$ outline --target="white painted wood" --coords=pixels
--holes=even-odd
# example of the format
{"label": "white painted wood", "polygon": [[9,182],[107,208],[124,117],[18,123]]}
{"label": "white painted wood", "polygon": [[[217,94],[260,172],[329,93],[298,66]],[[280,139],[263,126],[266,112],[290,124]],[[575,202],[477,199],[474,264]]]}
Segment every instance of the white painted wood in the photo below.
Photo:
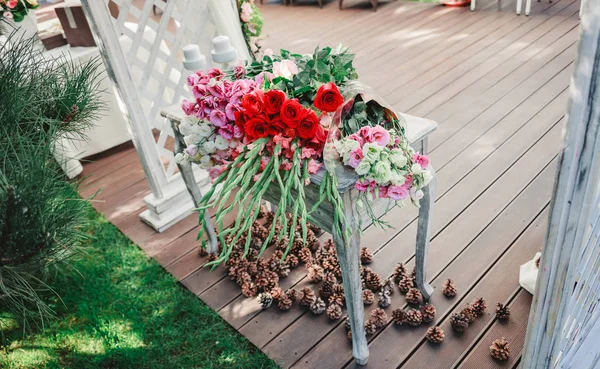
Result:
{"label": "white painted wood", "polygon": [[563,368],[584,369],[597,367],[600,348],[593,333],[598,331],[600,292],[600,224],[600,97],[600,0],[589,0],[584,2],[580,26],[580,34],[576,66],[571,84],[566,130],[556,179],[546,243],[542,256],[539,275],[530,316],[525,348],[520,368]]}
{"label": "white painted wood", "polygon": [[431,236],[432,220],[435,198],[435,189],[436,181],[435,170],[431,164],[428,168],[432,173],[433,177],[428,186],[423,189],[424,195],[420,201],[420,205],[418,221],[418,228],[416,242],[416,265],[419,266],[416,270],[416,281],[417,287],[421,292],[425,301],[429,301],[434,291],[433,287],[427,282],[426,274],[427,266],[427,257]]}
{"label": "white painted wood", "polygon": [[[230,38],[234,46],[243,45],[240,57],[250,59],[240,27],[235,25],[239,16],[230,1],[206,0],[173,0],[165,3],[161,0],[149,0],[141,3],[130,0],[112,0],[112,10],[118,10],[117,18],[112,18],[108,9],[109,0],[82,0],[82,4],[94,32],[109,75],[117,87],[121,102],[121,107],[126,115],[136,149],[148,180],[152,193],[144,198],[147,209],[139,217],[160,232],[187,216],[193,207],[184,184],[178,171],[170,145],[173,135],[169,121],[160,116],[160,112],[166,107],[179,103],[183,97],[189,94],[185,85],[186,76],[180,59],[183,47],[189,44],[197,44],[204,55],[209,55],[212,38],[218,34],[224,34]],[[206,173],[198,168],[194,168],[195,177],[201,186],[209,183]],[[157,23],[153,18],[153,6],[162,12]],[[124,46],[119,45],[119,36],[131,41]],[[126,22],[133,22],[138,26],[132,28],[126,26]]]}

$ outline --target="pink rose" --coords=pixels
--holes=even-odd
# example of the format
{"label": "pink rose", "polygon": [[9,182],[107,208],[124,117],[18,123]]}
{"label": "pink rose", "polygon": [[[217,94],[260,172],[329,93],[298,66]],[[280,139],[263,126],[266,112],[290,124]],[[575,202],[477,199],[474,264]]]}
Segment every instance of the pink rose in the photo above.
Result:
{"label": "pink rose", "polygon": [[250,3],[243,3],[241,7],[241,11],[240,18],[243,22],[247,23],[251,20],[251,16],[253,12],[252,8]]}
{"label": "pink rose", "polygon": [[3,16],[7,19],[13,19],[13,14],[9,11],[7,11],[3,13]]}
{"label": "pink rose", "polygon": [[404,199],[409,195],[409,191],[403,186],[393,186],[393,185],[388,187],[387,192],[387,196],[392,199],[396,201]]}
{"label": "pink rose", "polygon": [[381,187],[378,187],[379,197],[382,198],[389,198],[388,191],[388,187],[383,186],[379,186]]}
{"label": "pink rose", "polygon": [[290,161],[286,160],[285,160],[281,163],[280,168],[281,170],[285,170],[287,171],[291,170],[292,166],[292,163]]}
{"label": "pink rose", "polygon": [[255,77],[255,81],[257,85],[262,86],[264,82],[265,78],[270,82],[272,81],[273,77],[274,77],[272,73],[268,72],[261,72]]}
{"label": "pink rose", "polygon": [[220,80],[223,76],[224,78],[224,74],[220,69],[216,68],[212,68],[208,70],[207,75],[210,78],[215,78],[216,80]]}
{"label": "pink rose", "polygon": [[412,157],[412,160],[416,163],[417,163],[423,168],[427,168],[429,165],[429,161],[428,157],[419,153],[415,153]]}
{"label": "pink rose", "polygon": [[192,87],[192,93],[195,99],[203,99],[206,95],[208,93],[207,89],[205,85],[197,84]]}
{"label": "pink rose", "polygon": [[390,140],[390,135],[388,131],[384,128],[382,126],[376,125],[378,126],[373,127],[370,132],[372,141],[370,142],[375,142],[380,146],[386,147]]}
{"label": "pink rose", "polygon": [[234,134],[234,126],[232,125],[227,124],[218,130],[219,135],[220,135],[227,140],[231,140],[233,138]]}
{"label": "pink rose", "polygon": [[246,74],[246,71],[244,67],[239,65],[238,66],[234,66],[233,71],[234,77],[237,79],[243,78]]}
{"label": "pink rose", "polygon": [[320,168],[322,164],[318,162],[313,159],[311,159],[308,164],[308,170],[309,174],[315,174]]}
{"label": "pink rose", "polygon": [[199,83],[201,77],[196,74],[192,74],[188,76],[186,80],[188,86],[194,86]]}
{"label": "pink rose", "polygon": [[353,168],[355,168],[359,165],[363,158],[363,153],[361,148],[356,148],[350,152],[350,156],[348,164]]}
{"label": "pink rose", "polygon": [[367,142],[373,142],[369,139],[372,138],[371,133],[371,127],[367,126],[363,126],[358,132],[358,135],[364,139],[366,143]]}
{"label": "pink rose", "polygon": [[194,114],[196,104],[195,102],[191,102],[186,99],[184,99],[182,103],[182,109],[187,116]]}
{"label": "pink rose", "polygon": [[238,139],[243,137],[244,133],[238,126],[234,126],[233,131],[233,133],[234,137]]}
{"label": "pink rose", "polygon": [[235,113],[238,112],[242,111],[242,108],[238,105],[230,103],[226,105],[225,109],[225,113],[227,117],[230,121],[235,121]]}
{"label": "pink rose", "polygon": [[207,88],[210,93],[215,97],[220,98],[225,98],[226,96],[226,89],[224,83],[220,81],[219,81],[212,86],[209,85]]}
{"label": "pink rose", "polygon": [[217,127],[224,127],[227,123],[227,118],[224,112],[220,110],[215,109],[210,112],[209,119],[211,123]]}
{"label": "pink rose", "polygon": [[352,134],[347,137],[358,142],[361,147],[364,145],[364,140],[359,134],[355,133]]}
{"label": "pink rose", "polygon": [[8,8],[13,9],[18,5],[18,0],[9,0],[7,3]]}
{"label": "pink rose", "polygon": [[303,147],[302,149],[301,156],[302,159],[313,157],[315,154],[316,156],[316,151],[313,149],[307,147]]}

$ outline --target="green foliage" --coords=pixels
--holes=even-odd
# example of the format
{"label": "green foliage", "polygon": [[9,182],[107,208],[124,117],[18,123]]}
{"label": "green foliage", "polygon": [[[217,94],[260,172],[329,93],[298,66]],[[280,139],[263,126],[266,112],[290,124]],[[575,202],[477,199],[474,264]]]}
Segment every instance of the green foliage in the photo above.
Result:
{"label": "green foliage", "polygon": [[9,13],[12,15],[14,22],[21,22],[27,16],[30,11],[39,7],[37,0],[19,0],[13,8],[9,7],[6,1],[2,0],[0,3],[0,17],[5,17],[5,13]]}
{"label": "green foliage", "polygon": [[64,302],[54,301],[59,319],[50,322],[44,332],[39,332],[24,340],[16,325],[10,325],[10,320],[5,320],[7,349],[0,357],[0,367],[8,369],[39,369],[43,368],[62,369],[138,368],[191,369],[242,368],[246,369],[273,368],[278,367],[220,318],[217,313],[179,285],[175,279],[158,264],[148,257],[103,217],[91,210],[86,215],[90,226],[84,230],[94,237],[85,246],[87,256],[73,262],[73,267],[82,272],[59,275],[52,284]]}
{"label": "green foliage", "polygon": [[13,32],[7,42],[0,46],[0,147],[0,308],[14,312],[20,319],[24,330],[31,329],[30,322],[43,325],[46,319],[54,314],[52,308],[46,304],[47,292],[52,291],[45,283],[49,274],[54,274],[63,268],[67,259],[88,236],[80,230],[84,226],[86,201],[79,198],[75,186],[67,182],[52,154],[54,148],[60,137],[83,138],[83,130],[91,125],[102,104],[98,101],[98,84],[97,59],[78,67],[66,59],[44,59],[40,51],[35,51],[32,39],[20,39]]}

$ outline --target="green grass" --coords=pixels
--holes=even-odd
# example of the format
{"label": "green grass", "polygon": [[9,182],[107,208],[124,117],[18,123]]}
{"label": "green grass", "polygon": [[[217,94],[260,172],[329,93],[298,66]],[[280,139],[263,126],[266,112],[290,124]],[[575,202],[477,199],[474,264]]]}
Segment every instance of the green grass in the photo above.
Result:
{"label": "green grass", "polygon": [[85,254],[72,262],[76,270],[58,276],[50,283],[63,300],[55,299],[53,304],[58,316],[43,329],[25,337],[17,327],[3,320],[5,347],[0,353],[0,368],[14,369],[19,368],[169,368],[277,368],[274,363],[254,347],[193,294],[181,287],[173,277],[147,256],[105,219],[94,211],[90,211],[94,240],[84,248]]}

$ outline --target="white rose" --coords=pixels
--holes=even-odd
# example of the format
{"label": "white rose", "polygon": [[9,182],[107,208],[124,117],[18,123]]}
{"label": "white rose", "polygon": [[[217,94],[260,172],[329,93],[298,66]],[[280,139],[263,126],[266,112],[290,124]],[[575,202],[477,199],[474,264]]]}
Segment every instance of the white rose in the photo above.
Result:
{"label": "white rose", "polygon": [[416,163],[414,163],[411,167],[411,171],[416,175],[422,174],[424,171],[420,164]]}
{"label": "white rose", "polygon": [[216,150],[215,146],[215,142],[211,141],[206,141],[202,146],[202,147],[207,154],[211,154],[215,152]]}
{"label": "white rose", "polygon": [[206,155],[207,156],[203,156],[200,160],[199,166],[204,169],[208,169],[212,167],[212,160],[210,156]]}
{"label": "white rose", "polygon": [[400,168],[404,167],[407,163],[407,159],[402,150],[397,148],[396,148],[392,150],[391,150],[390,154],[389,159],[396,167]]}
{"label": "white rose", "polygon": [[366,143],[363,147],[363,153],[364,157],[363,161],[367,161],[372,164],[376,163],[380,158],[380,153],[382,149],[382,147],[378,145],[379,144],[372,142],[374,143]]}
{"label": "white rose", "polygon": [[384,184],[389,182],[391,174],[391,169],[388,162],[381,161],[377,161],[371,169],[371,174],[378,184]]}
{"label": "white rose", "polygon": [[396,171],[392,171],[390,175],[390,180],[391,184],[396,186],[400,186],[404,184],[406,180],[405,176],[400,173]]}
{"label": "white rose", "polygon": [[186,144],[186,146],[190,146],[190,145],[199,143],[202,139],[198,134],[191,134],[189,135],[184,137],[184,141]]}
{"label": "white rose", "polygon": [[367,161],[366,160],[362,160],[359,165],[355,168],[355,172],[360,176],[365,175],[369,172],[371,168],[371,164]]}
{"label": "white rose", "polygon": [[219,135],[217,135],[215,139],[215,145],[216,149],[220,150],[224,150],[229,148],[229,142],[223,137]]}
{"label": "white rose", "polygon": [[283,60],[280,62],[274,62],[272,66],[273,74],[276,77],[282,77],[290,81],[294,75],[298,74],[298,69],[296,65],[293,61],[289,60]]}
{"label": "white rose", "polygon": [[177,153],[174,158],[176,163],[179,164],[183,162],[184,160],[184,154],[182,153]]}
{"label": "white rose", "polygon": [[424,186],[428,185],[431,181],[433,177],[432,173],[429,171],[426,170],[422,172],[423,178],[423,186]]}
{"label": "white rose", "polygon": [[196,125],[192,126],[190,130],[193,134],[197,134],[201,137],[209,137],[213,132],[213,130],[211,126],[205,123],[203,123]]}

